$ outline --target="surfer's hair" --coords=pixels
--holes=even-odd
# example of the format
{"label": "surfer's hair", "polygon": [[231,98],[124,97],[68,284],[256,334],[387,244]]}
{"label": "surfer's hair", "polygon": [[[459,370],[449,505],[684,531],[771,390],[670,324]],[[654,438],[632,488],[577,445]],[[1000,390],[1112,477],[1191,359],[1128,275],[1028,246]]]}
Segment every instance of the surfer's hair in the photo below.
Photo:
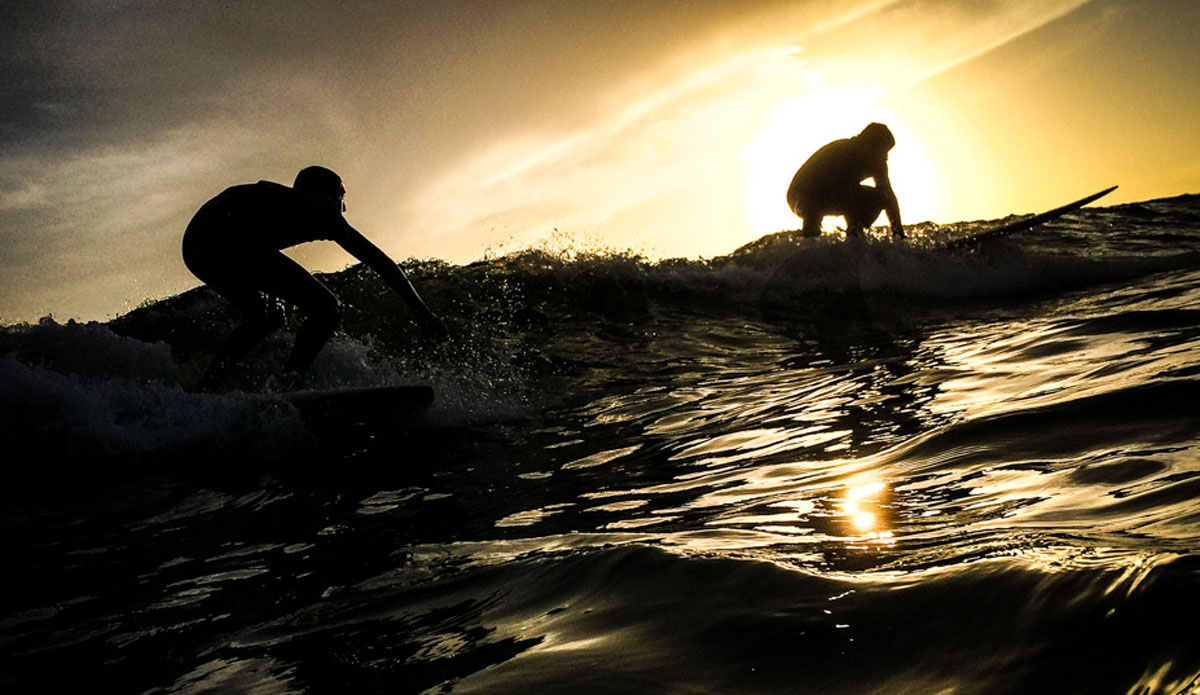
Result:
{"label": "surfer's hair", "polygon": [[341,177],[336,172],[321,166],[309,166],[299,171],[293,183],[294,188],[313,194],[319,195],[338,194],[345,191]]}
{"label": "surfer's hair", "polygon": [[885,125],[877,122],[872,122],[865,127],[857,137],[871,144],[876,144],[882,148],[889,150],[893,148],[895,144],[895,139],[889,128]]}

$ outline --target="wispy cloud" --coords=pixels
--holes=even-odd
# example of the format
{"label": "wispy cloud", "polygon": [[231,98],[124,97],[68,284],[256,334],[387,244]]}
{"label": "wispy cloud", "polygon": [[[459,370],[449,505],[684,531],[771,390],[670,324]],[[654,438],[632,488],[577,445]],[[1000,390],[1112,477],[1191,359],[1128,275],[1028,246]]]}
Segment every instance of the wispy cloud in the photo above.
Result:
{"label": "wispy cloud", "polygon": [[[520,246],[559,229],[603,234],[607,243],[669,254],[712,254],[765,230],[748,224],[745,208],[775,204],[767,179],[747,180],[747,156],[764,157],[761,138],[775,117],[806,99],[840,91],[877,104],[1081,7],[1087,0],[866,0],[859,2],[736,3],[671,0],[643,4],[449,0],[439,3],[301,3],[282,13],[276,5],[149,5],[123,2],[65,3],[17,3],[0,11],[0,42],[11,49],[0,55],[0,178],[0,314],[31,304],[15,285],[61,299],[70,284],[86,283],[89,302],[58,304],[60,311],[97,315],[129,301],[127,268],[140,265],[144,280],[131,298],[187,286],[175,246],[190,213],[223,186],[264,177],[286,181],[300,165],[325,162],[348,176],[352,221],[392,253],[472,260],[503,237]],[[808,142],[780,155],[799,160]]]}
{"label": "wispy cloud", "polygon": [[[910,0],[861,4],[800,31],[792,29],[784,12],[767,28],[722,43],[719,51],[690,54],[686,63],[676,56],[646,70],[655,76],[634,81],[644,91],[608,100],[619,104],[587,126],[565,135],[538,135],[538,124],[496,140],[478,154],[455,164],[417,192],[413,216],[418,226],[457,238],[465,248],[471,236],[498,225],[532,242],[556,227],[592,229],[618,218],[621,227],[605,229],[614,245],[645,250],[647,243],[664,254],[709,254],[765,229],[750,230],[743,209],[745,172],[739,160],[748,141],[753,141],[774,111],[807,98],[856,92],[855,106],[869,105],[1002,45],[1088,2],[1084,0],[1033,2],[952,3]],[[816,138],[852,135],[862,123],[852,122],[839,134],[817,132]],[[816,100],[806,107],[813,116],[833,105]],[[789,173],[780,173],[781,190]]]}

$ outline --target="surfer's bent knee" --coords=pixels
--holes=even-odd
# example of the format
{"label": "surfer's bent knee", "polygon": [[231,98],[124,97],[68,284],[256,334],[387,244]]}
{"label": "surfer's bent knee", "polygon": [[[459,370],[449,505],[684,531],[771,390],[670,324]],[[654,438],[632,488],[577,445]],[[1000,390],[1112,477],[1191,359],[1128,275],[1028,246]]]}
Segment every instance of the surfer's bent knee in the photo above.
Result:
{"label": "surfer's bent knee", "polygon": [[340,323],[343,311],[341,303],[335,295],[326,289],[323,293],[316,295],[308,306],[302,307],[308,315],[308,321],[325,328],[330,331],[334,330]]}

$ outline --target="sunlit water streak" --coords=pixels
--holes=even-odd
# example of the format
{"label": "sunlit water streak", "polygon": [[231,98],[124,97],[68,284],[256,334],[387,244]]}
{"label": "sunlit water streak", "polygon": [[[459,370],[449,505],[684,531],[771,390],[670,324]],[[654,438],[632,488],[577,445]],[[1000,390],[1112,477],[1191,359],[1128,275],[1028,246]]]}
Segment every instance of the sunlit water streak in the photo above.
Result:
{"label": "sunlit water streak", "polygon": [[[380,320],[369,335],[343,335],[318,362],[315,379],[392,381],[405,374],[435,383],[441,398],[427,421],[405,431],[313,438],[287,407],[244,396],[190,396],[171,383],[173,367],[200,345],[213,309],[184,303],[107,327],[48,324],[5,331],[5,444],[47,452],[43,466],[15,470],[4,522],[6,560],[18,568],[0,624],[6,690],[67,688],[148,692],[1184,693],[1197,690],[1200,646],[1183,633],[1200,618],[1200,456],[1200,240],[1195,207],[1166,201],[1096,212],[973,257],[941,257],[918,242],[907,248],[830,241],[706,262],[645,263],[626,257],[560,259],[531,255],[461,269],[419,268],[415,274],[461,334],[458,344],[434,359],[399,326]],[[351,275],[346,288],[371,310],[373,291]],[[776,272],[799,257],[803,275]],[[391,355],[370,348],[387,340],[401,347]],[[174,356],[156,337],[169,325]]]}

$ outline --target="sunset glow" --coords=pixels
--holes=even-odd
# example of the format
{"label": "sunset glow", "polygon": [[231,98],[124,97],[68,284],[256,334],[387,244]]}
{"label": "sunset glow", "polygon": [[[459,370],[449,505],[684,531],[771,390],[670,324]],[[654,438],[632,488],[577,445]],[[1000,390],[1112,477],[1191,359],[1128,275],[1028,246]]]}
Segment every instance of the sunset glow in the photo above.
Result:
{"label": "sunset glow", "polygon": [[[788,103],[778,108],[757,136],[744,146],[747,223],[750,229],[767,231],[799,227],[798,220],[786,206],[783,195],[786,185],[806,156],[829,141],[855,136],[860,128],[873,121],[886,123],[897,139],[897,145],[889,155],[889,169],[897,195],[901,202],[901,216],[908,222],[936,219],[941,216],[941,183],[925,144],[901,116],[893,111],[874,107],[871,91],[849,92],[825,91]],[[826,218],[824,228],[829,229],[839,223],[840,218]]]}
{"label": "sunset glow", "polygon": [[[31,320],[46,314],[99,318],[195,285],[178,257],[178,238],[197,205],[228,185],[262,179],[289,182],[299,168],[318,162],[340,171],[354,193],[348,219],[391,255],[463,263],[564,238],[579,246],[632,251],[653,258],[719,256],[764,235],[799,225],[783,201],[791,175],[816,148],[879,120],[897,136],[889,165],[904,221],[949,223],[1043,210],[1105,186],[1120,184],[1108,205],[1200,190],[1200,94],[1193,85],[1200,52],[1188,29],[1200,13],[1197,5],[1163,0],[1161,12],[1112,0],[1004,0],[989,2],[865,1],[660,5],[601,9],[576,3],[305,6],[291,21],[312,31],[281,31],[274,13],[250,7],[235,15],[200,8],[184,17],[166,11],[123,12],[102,3],[72,15],[12,25],[11,96],[4,113],[0,222],[4,246],[0,320]],[[332,244],[314,244],[294,251],[310,268],[336,270],[351,260]],[[230,26],[262,39],[249,45],[229,44]]]}
{"label": "sunset glow", "polygon": [[884,497],[888,488],[883,481],[871,479],[850,485],[846,490],[841,499],[842,512],[848,523],[849,530],[854,534],[889,543],[894,542],[894,534],[885,523],[885,514]]}

